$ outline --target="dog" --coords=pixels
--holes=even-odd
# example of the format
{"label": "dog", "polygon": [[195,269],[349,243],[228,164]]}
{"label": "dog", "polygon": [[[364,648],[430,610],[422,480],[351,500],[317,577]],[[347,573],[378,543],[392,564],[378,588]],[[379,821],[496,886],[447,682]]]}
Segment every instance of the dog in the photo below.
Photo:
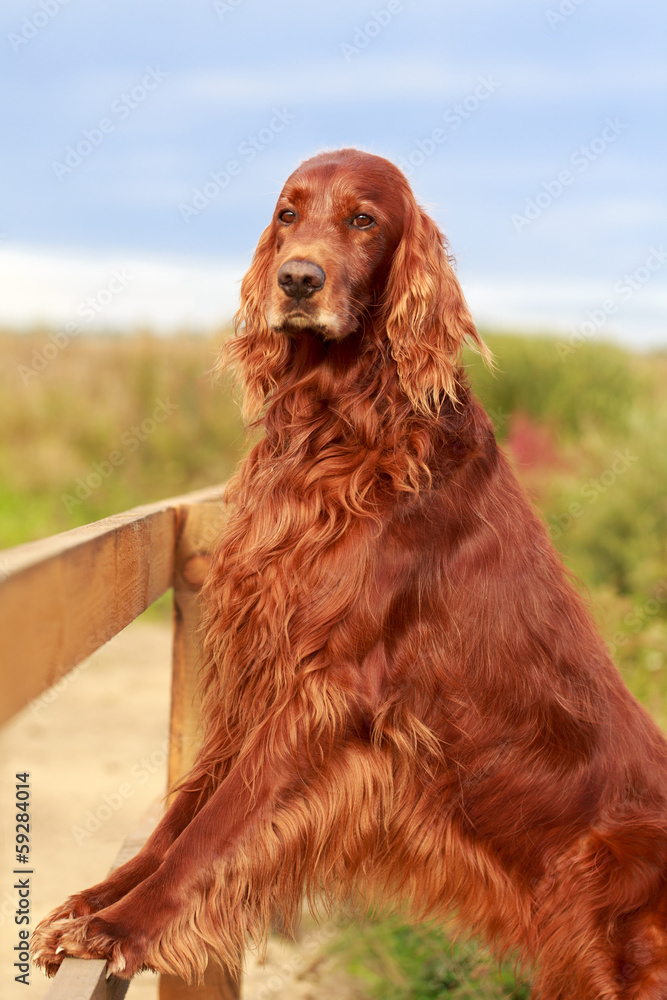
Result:
{"label": "dog", "polygon": [[211,952],[231,968],[239,967],[247,937],[261,941],[276,911],[293,927],[305,898],[401,905],[417,918],[457,916],[462,926],[534,970],[534,995],[542,1000],[666,1000],[667,987],[667,742],[625,687],[585,607],[494,437],[491,422],[470,390],[459,360],[464,341],[489,358],[472,320],[442,234],[417,203],[402,172],[379,156],[345,148],[308,159],[288,178],[242,284],[237,330],[222,359],[240,374],[247,422],[265,429],[227,488],[228,519],[203,590],[203,745],[163,820],[138,855],[101,883],[70,898],[35,930],[35,961],[52,975],[65,954],[108,959],[110,971],[127,978],[145,967],[191,980],[201,977]]}

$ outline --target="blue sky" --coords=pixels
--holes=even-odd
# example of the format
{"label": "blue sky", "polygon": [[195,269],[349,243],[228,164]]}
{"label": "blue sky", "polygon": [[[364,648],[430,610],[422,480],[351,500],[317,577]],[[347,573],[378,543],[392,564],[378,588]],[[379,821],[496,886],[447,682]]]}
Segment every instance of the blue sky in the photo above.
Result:
{"label": "blue sky", "polygon": [[165,330],[184,324],[209,328],[225,320],[234,308],[241,276],[286,176],[303,159],[321,149],[352,144],[405,164],[417,195],[448,235],[473,312],[481,324],[619,339],[640,347],[667,343],[667,205],[665,197],[666,8],[654,2],[601,0],[479,0],[455,4],[432,0],[279,4],[264,0],[5,0],[0,11],[1,85],[5,103],[0,182],[4,195],[0,217],[0,323],[67,322],[88,295],[97,299],[119,269],[131,277],[98,309],[91,327],[149,322]]}

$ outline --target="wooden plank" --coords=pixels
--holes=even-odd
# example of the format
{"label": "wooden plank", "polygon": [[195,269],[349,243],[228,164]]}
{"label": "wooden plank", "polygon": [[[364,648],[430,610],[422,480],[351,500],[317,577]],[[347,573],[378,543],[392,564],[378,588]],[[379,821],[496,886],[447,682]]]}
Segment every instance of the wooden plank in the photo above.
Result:
{"label": "wooden plank", "polygon": [[[221,503],[209,502],[179,510],[174,573],[174,632],[169,774],[170,787],[190,768],[198,747],[199,704],[197,694],[200,643],[197,631],[200,617],[199,592],[209,566],[212,552],[223,523],[224,513]],[[228,970],[210,961],[201,987],[191,987],[175,976],[161,976],[159,982],[160,1000],[240,1000],[240,981]]]}
{"label": "wooden plank", "polygon": [[11,574],[0,586],[1,722],[13,714],[123,628],[170,586],[173,569],[171,553],[175,522],[174,510],[166,510],[139,515],[126,522],[121,514],[99,523],[100,532],[91,536],[70,538],[71,546]]}
{"label": "wooden plank", "polygon": [[91,960],[66,957],[63,961],[53,982],[45,996],[45,1000],[123,1000],[130,985],[131,980],[122,980],[116,977],[106,978],[107,963],[103,960]]}
{"label": "wooden plank", "polygon": [[24,706],[126,626],[172,585],[179,510],[220,497],[223,487],[219,486],[143,506],[89,525],[0,552],[0,723]]}
{"label": "wooden plank", "polygon": [[[107,964],[105,960],[100,960],[65,957],[43,1000],[123,1000],[129,988],[131,981],[112,976],[107,979]],[[140,824],[124,841],[110,869],[112,871],[135,855],[143,845],[155,826],[161,814],[161,802],[156,802],[144,816]]]}

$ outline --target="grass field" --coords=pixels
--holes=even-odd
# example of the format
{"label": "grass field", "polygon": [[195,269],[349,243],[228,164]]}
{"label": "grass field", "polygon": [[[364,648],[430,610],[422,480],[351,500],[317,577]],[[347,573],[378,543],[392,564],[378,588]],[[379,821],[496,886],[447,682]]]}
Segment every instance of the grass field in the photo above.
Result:
{"label": "grass field", "polygon": [[[522,480],[545,519],[552,539],[581,585],[627,683],[667,729],[667,499],[667,355],[638,356],[609,345],[585,344],[565,352],[554,340],[489,334],[487,339],[498,360],[495,374],[469,357],[471,379],[489,412]],[[145,334],[74,339],[59,347],[45,329],[26,334],[0,333],[0,420],[0,547],[9,546],[83,524],[129,507],[225,480],[244,448],[244,435],[229,384],[215,384],[208,374],[224,335],[213,339],[186,335],[164,339]],[[392,920],[369,924],[338,940],[340,959],[358,976],[368,996],[405,1000],[523,997],[528,994],[505,969],[499,973],[479,951],[443,945],[442,936],[430,927],[412,928]]]}
{"label": "grass field", "polygon": [[234,466],[244,441],[236,406],[227,387],[215,385],[207,374],[216,357],[216,343],[200,337],[158,338],[140,334],[130,337],[100,337],[72,340],[40,372],[34,369],[50,341],[45,331],[23,336],[1,335],[0,416],[3,429],[0,456],[0,546],[4,547],[74,527],[135,505],[225,480]]}

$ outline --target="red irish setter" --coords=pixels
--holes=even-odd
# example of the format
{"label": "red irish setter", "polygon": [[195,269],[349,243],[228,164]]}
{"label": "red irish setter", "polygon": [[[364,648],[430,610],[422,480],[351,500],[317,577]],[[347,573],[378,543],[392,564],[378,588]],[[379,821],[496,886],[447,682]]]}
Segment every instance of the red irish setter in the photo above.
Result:
{"label": "red irish setter", "polygon": [[228,486],[229,518],[204,589],[204,743],[193,770],[143,851],[103,882],[72,897],[35,931],[35,960],[52,974],[65,954],[107,958],[112,971],[126,977],[146,967],[189,979],[201,976],[211,951],[231,966],[239,965],[247,936],[261,940],[276,909],[291,926],[305,896],[404,903],[416,917],[457,915],[464,926],[535,971],[534,995],[542,1000],[664,1000],[667,996],[667,742],[625,688],[546,534],[495,441],[490,421],[471,393],[458,361],[464,339],[488,355],[477,334],[438,228],[417,205],[404,175],[383,158],[348,149],[310,158],[289,177],[243,283],[238,333],[224,357],[240,371],[248,418],[260,418],[265,431]]}

